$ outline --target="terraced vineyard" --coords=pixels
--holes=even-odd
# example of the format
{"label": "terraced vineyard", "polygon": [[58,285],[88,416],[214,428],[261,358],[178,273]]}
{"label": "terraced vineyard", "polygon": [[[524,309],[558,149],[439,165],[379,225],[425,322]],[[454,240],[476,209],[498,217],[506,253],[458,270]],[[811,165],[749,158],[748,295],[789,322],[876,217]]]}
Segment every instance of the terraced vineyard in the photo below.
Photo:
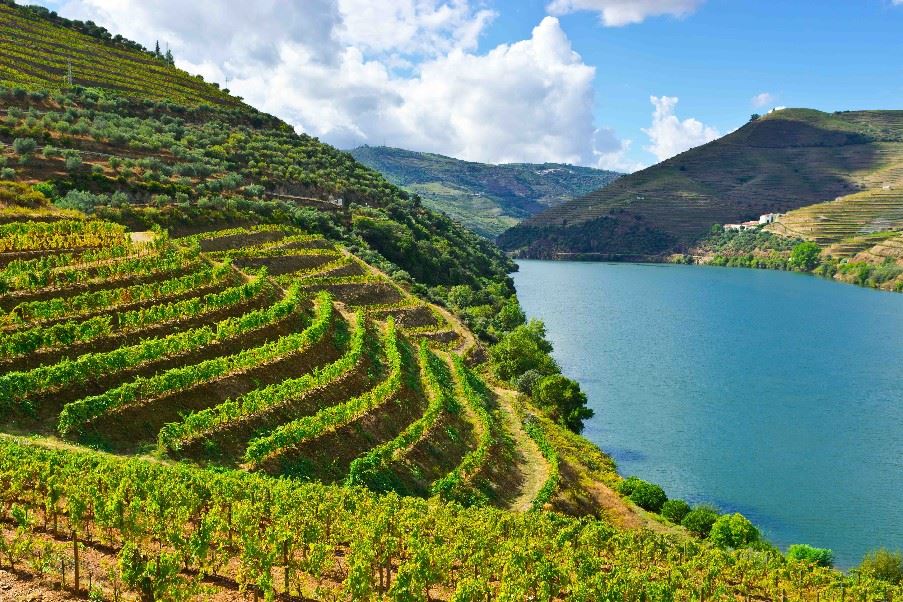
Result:
{"label": "terraced vineyard", "polygon": [[5,50],[0,55],[0,78],[32,90],[60,90],[66,83],[70,71],[73,84],[114,89],[127,95],[194,104],[206,103],[236,106],[238,102],[226,92],[220,91],[199,78],[179,70],[145,52],[123,46],[115,46],[68,29],[56,26],[20,7],[0,2],[0,36]]}
{"label": "terraced vineyard", "polygon": [[0,1],[0,432],[0,598],[123,600],[584,600],[875,599],[885,585],[787,558],[766,544],[735,550],[696,537],[614,493],[619,478],[609,457],[503,382],[486,344],[527,328],[507,274],[513,266],[499,250],[335,149],[177,69],[137,45],[97,28]]}
{"label": "terraced vineyard", "polygon": [[654,166],[622,178],[607,187],[544,212],[507,231],[499,238],[502,247],[531,257],[564,258],[576,255],[606,258],[650,257],[684,250],[707,233],[712,224],[734,223],[758,218],[761,214],[790,212],[781,221],[786,233],[830,244],[866,233],[899,227],[903,176],[903,111],[871,111],[828,113],[805,109],[787,109],[768,114],[715,141],[690,150]]}

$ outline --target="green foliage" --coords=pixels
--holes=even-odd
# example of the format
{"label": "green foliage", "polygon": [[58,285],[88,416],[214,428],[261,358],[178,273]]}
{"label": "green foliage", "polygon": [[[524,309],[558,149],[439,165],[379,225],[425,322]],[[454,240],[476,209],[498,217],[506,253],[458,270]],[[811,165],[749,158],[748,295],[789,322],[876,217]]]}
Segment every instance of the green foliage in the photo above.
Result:
{"label": "green foliage", "polygon": [[629,497],[637,487],[639,485],[646,482],[635,476],[630,476],[620,481],[617,486],[617,492],[624,496]]}
{"label": "green foliage", "polygon": [[15,153],[21,156],[33,154],[37,148],[37,142],[32,138],[16,138],[13,142],[12,147]]}
{"label": "green foliage", "polygon": [[787,551],[786,556],[789,560],[798,562],[809,563],[824,567],[828,567],[832,566],[834,557],[833,553],[830,549],[813,547],[807,544],[794,544],[789,547]]}
{"label": "green foliage", "polygon": [[549,465],[550,470],[548,477],[530,505],[533,510],[541,510],[552,498],[558,488],[560,475],[559,470],[559,459],[557,450],[549,441],[543,426],[537,417],[529,415],[523,421],[524,428],[527,433],[536,443]]}
{"label": "green foliage", "polygon": [[707,537],[712,527],[718,518],[719,514],[716,508],[706,505],[701,505],[691,510],[681,521],[681,525],[699,537]]}
{"label": "green foliage", "polygon": [[[114,409],[133,403],[139,403],[170,391],[182,389],[222,376],[231,372],[245,370],[267,361],[292,354],[310,346],[323,335],[333,314],[332,300],[329,294],[323,290],[317,300],[317,316],[310,328],[300,332],[292,333],[254,348],[246,349],[232,355],[211,358],[197,364],[176,367],[148,378],[141,377],[100,394],[83,398],[65,405],[59,417],[58,431],[63,435],[75,434],[90,421]],[[286,296],[290,304],[298,304],[299,291],[293,288]],[[281,315],[274,312],[269,318]],[[237,291],[235,295],[243,295],[242,291]]]}
{"label": "green foliage", "polygon": [[670,499],[663,504],[661,511],[662,516],[672,522],[679,525],[687,514],[690,512],[690,506],[686,501],[678,499]]}
{"label": "green foliage", "polygon": [[489,410],[490,392],[484,383],[464,363],[460,356],[454,355],[453,360],[454,367],[465,402],[475,414],[483,427],[476,448],[468,452],[457,467],[432,485],[430,491],[445,500],[453,500],[468,506],[486,503],[484,497],[470,486],[472,479],[486,464],[490,457],[490,451],[497,438],[497,428],[494,417]]}
{"label": "green foliage", "polygon": [[858,568],[860,573],[869,577],[897,585],[903,584],[903,554],[899,551],[895,552],[882,548],[866,555]]}
{"label": "green foliage", "polygon": [[[619,531],[600,521],[542,512],[514,513],[488,507],[464,508],[432,500],[373,494],[361,488],[334,487],[235,471],[216,471],[85,451],[43,448],[26,440],[0,438],[0,503],[5,509],[19,505],[33,517],[46,511],[79,532],[91,531],[97,539],[113,537],[120,547],[118,568],[128,597],[178,601],[198,598],[201,577],[214,574],[235,580],[240,592],[254,591],[267,600],[285,591],[275,578],[286,568],[291,588],[325,578],[337,578],[343,597],[408,600],[427,599],[423,592],[444,589],[451,599],[623,600],[626,591],[629,599],[664,600],[711,599],[752,597],[770,599],[785,589],[789,599],[835,599],[842,588],[850,599],[878,600],[886,589],[897,598],[903,590],[865,575],[859,580],[826,568],[788,563],[770,551],[746,550],[741,554],[650,531]],[[32,520],[0,537],[14,563],[41,553],[35,543],[46,537],[43,527]],[[72,562],[70,541],[57,561]],[[332,568],[339,557],[349,570],[336,574]],[[391,586],[384,577],[392,569]],[[671,570],[676,578],[661,578]]]}
{"label": "green foliage", "polygon": [[791,252],[789,260],[789,265],[796,270],[809,272],[813,270],[818,266],[821,253],[821,249],[816,243],[809,241],[805,241],[794,246]]}
{"label": "green foliage", "polygon": [[[215,406],[188,415],[180,422],[166,424],[159,432],[158,443],[163,450],[176,451],[185,446],[188,442],[201,439],[218,429],[241,421],[290,401],[311,393],[346,374],[362,360],[367,331],[363,314],[357,313],[349,347],[344,355],[336,361],[297,378],[283,380],[266,387],[256,389],[236,399],[229,399]],[[332,307],[321,306],[317,316],[306,332],[311,341],[319,340],[332,324]]]}
{"label": "green foliage", "polygon": [[524,395],[532,396],[534,388],[539,381],[546,377],[545,375],[534,369],[529,369],[521,375],[515,378],[513,383],[519,392],[526,394]]}
{"label": "green foliage", "polygon": [[663,489],[658,485],[642,481],[635,485],[629,496],[632,502],[644,509],[656,513],[660,512],[663,506],[667,501],[667,497]]}
{"label": "green foliage", "polygon": [[721,515],[713,524],[708,535],[708,539],[721,548],[739,548],[760,542],[761,536],[758,530],[746,517],[738,513]]}
{"label": "green foliage", "polygon": [[490,355],[495,374],[503,380],[510,381],[530,370],[534,370],[547,375],[558,373],[559,368],[549,354],[552,350],[552,346],[545,338],[545,326],[540,320],[532,320],[527,324],[519,326],[502,337],[497,344],[490,349]]}
{"label": "green foliage", "polygon": [[491,239],[519,221],[545,208],[583,195],[606,185],[618,177],[618,173],[571,165],[555,164],[513,164],[493,165],[462,161],[444,156],[386,147],[362,146],[349,152],[355,159],[386,176],[389,181],[413,194],[419,194],[428,208],[447,214],[474,232]]}
{"label": "green foliage", "polygon": [[532,392],[532,398],[539,407],[547,411],[551,418],[563,426],[577,433],[582,431],[584,421],[594,415],[593,410],[587,407],[587,397],[580,389],[579,383],[559,374],[555,374],[543,378],[535,383]]}
{"label": "green foliage", "polygon": [[246,450],[245,460],[253,465],[258,465],[268,458],[299,444],[317,437],[323,433],[347,423],[374,408],[389,401],[403,386],[403,370],[400,344],[393,320],[390,317],[387,323],[383,346],[388,365],[388,373],[385,379],[368,392],[339,404],[324,408],[312,416],[306,416],[284,424],[251,440]]}

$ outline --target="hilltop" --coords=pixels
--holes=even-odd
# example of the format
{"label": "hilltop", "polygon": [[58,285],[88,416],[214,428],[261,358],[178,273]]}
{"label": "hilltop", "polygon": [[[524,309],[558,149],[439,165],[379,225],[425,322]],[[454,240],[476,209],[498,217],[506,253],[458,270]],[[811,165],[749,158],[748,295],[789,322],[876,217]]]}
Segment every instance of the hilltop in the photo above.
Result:
{"label": "hilltop", "polygon": [[363,164],[383,174],[390,182],[420,196],[427,207],[447,214],[482,236],[493,238],[508,228],[549,207],[553,207],[607,185],[621,175],[615,172],[564,164],[550,163],[536,164],[520,163],[495,165],[460,160],[438,154],[417,152],[382,146],[361,146],[350,151],[351,155]]}
{"label": "hilltop", "polygon": [[[498,240],[503,248],[525,257],[559,258],[578,255],[590,258],[654,258],[686,251],[714,225],[757,219],[762,214],[787,212],[835,199],[849,199],[841,213],[854,216],[865,198],[882,197],[870,214],[853,218],[850,227],[836,237],[901,227],[899,211],[902,201],[898,183],[903,172],[903,111],[867,111],[828,113],[807,109],[784,109],[756,119],[728,135],[623,178],[602,189],[539,214],[504,233]],[[787,230],[803,235],[806,228],[788,216]],[[814,214],[806,222],[815,223],[822,219]]]}

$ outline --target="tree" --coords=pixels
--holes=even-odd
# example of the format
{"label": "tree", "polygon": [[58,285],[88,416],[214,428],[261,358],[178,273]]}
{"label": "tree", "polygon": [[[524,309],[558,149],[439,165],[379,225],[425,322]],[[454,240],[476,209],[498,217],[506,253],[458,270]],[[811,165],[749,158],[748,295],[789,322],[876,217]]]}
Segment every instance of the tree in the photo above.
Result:
{"label": "tree", "polygon": [[560,371],[555,361],[548,355],[552,350],[552,346],[545,338],[545,326],[540,320],[532,320],[527,324],[519,326],[509,333],[502,337],[500,341],[490,349],[490,355],[496,375],[503,380],[510,381],[532,369],[546,375],[551,375]]}
{"label": "tree", "polygon": [[756,121],[760,119],[761,117],[761,115],[757,113],[753,113],[750,117],[750,122]]}
{"label": "tree", "polygon": [[583,428],[583,422],[594,415],[594,411],[587,407],[587,396],[581,391],[578,383],[560,374],[547,376],[533,385],[532,398],[542,408],[548,411],[551,418],[563,426],[577,433],[581,432]]}
{"label": "tree", "polygon": [[171,65],[174,65],[174,58],[172,53],[170,49],[168,47],[167,50],[165,54],[165,61]]}
{"label": "tree", "polygon": [[818,266],[821,252],[820,247],[815,243],[810,241],[806,241],[796,245],[792,250],[789,260],[790,266],[801,271],[811,271]]}
{"label": "tree", "polygon": [[722,548],[740,548],[758,542],[761,536],[757,528],[745,517],[739,513],[721,515],[712,526],[708,538],[716,545]]}
{"label": "tree", "polygon": [[828,567],[833,566],[833,554],[832,550],[824,548],[818,548],[805,544],[794,544],[789,547],[786,556],[789,560],[800,562],[812,563],[819,566]]}
{"label": "tree", "polygon": [[683,500],[677,499],[673,499],[664,503],[661,510],[661,515],[672,523],[679,524],[690,511],[690,507],[688,503]]}
{"label": "tree", "polygon": [[82,167],[82,160],[81,155],[78,151],[70,150],[66,150],[63,155],[65,159],[65,166],[67,171],[72,172],[76,171]]}
{"label": "tree", "polygon": [[630,495],[630,500],[645,510],[656,513],[660,512],[663,506],[667,501],[667,497],[663,489],[658,485],[644,481],[637,484]]}
{"label": "tree", "polygon": [[897,585],[903,583],[903,553],[897,551],[895,553],[883,548],[866,555],[859,567],[860,572],[865,575]]}
{"label": "tree", "polygon": [[681,522],[680,524],[699,537],[707,537],[718,516],[718,511],[714,507],[707,505],[702,505],[695,508],[688,513]]}
{"label": "tree", "polygon": [[13,142],[13,149],[20,157],[29,156],[34,153],[37,147],[36,141],[32,138],[16,138]]}
{"label": "tree", "polygon": [[155,47],[154,54],[157,58],[161,58],[162,57],[161,52],[159,41],[158,39],[155,44]]}

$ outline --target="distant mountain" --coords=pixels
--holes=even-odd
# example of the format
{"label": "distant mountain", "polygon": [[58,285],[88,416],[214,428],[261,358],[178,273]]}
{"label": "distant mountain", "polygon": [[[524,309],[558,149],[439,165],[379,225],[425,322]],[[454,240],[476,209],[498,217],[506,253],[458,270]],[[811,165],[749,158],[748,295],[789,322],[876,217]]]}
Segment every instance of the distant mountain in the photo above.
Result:
{"label": "distant mountain", "polygon": [[444,212],[479,234],[491,238],[530,216],[607,185],[621,175],[615,172],[555,163],[533,164],[522,163],[495,165],[464,161],[436,154],[417,152],[382,146],[378,147],[362,146],[349,152],[356,160],[380,172],[391,182],[421,196],[427,207]]}
{"label": "distant mountain", "polygon": [[[829,113],[806,109],[786,109],[753,120],[731,134],[620,179],[606,187],[559,206],[548,209],[505,232],[498,241],[502,248],[524,257],[563,258],[581,255],[587,258],[610,259],[643,258],[685,250],[717,224],[755,219],[766,213],[781,213],[835,199],[846,200],[833,206],[830,218],[817,211],[789,215],[787,230],[795,235],[813,239],[824,245],[846,236],[903,228],[903,111],[865,111]],[[869,211],[859,211],[868,200]],[[781,231],[780,224],[770,228]]]}

